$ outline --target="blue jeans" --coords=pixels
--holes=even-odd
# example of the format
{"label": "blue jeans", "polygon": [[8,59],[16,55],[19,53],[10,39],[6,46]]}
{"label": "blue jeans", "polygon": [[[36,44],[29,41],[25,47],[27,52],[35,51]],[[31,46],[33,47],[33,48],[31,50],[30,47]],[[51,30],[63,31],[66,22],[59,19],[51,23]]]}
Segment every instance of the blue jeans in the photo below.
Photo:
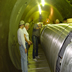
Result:
{"label": "blue jeans", "polygon": [[32,37],[33,47],[33,58],[34,60],[35,56],[38,56],[38,37],[33,35]]}
{"label": "blue jeans", "polygon": [[27,61],[27,53],[25,53],[25,50],[23,46],[21,46],[23,45],[19,46],[19,48],[21,56],[21,66],[22,72],[28,72]]}

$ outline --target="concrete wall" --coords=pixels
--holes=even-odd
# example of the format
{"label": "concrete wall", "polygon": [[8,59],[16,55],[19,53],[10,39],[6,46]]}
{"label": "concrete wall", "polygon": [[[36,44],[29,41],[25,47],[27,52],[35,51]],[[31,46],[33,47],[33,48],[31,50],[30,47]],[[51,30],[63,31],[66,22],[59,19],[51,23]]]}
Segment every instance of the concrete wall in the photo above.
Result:
{"label": "concrete wall", "polygon": [[0,0],[0,72],[14,72],[12,71],[17,72],[21,72],[21,70],[16,69],[13,64],[10,58],[8,48],[8,38],[9,28],[9,24],[11,13],[15,3],[16,3],[17,0]]}

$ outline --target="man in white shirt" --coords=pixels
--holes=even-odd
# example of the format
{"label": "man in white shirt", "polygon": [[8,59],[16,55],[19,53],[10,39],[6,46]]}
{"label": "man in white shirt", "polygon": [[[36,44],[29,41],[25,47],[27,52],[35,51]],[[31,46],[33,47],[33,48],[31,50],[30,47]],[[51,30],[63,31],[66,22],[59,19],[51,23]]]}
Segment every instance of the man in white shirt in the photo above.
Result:
{"label": "man in white shirt", "polygon": [[31,41],[29,39],[29,35],[27,31],[29,28],[29,23],[26,23],[24,28],[23,29],[25,40],[25,42],[29,44],[29,46]]}
{"label": "man in white shirt", "polygon": [[18,36],[19,49],[20,50],[21,58],[21,64],[22,72],[28,72],[27,63],[27,51],[25,43],[24,32],[23,33],[24,21],[22,19],[20,22],[19,28],[20,27],[17,32]]}
{"label": "man in white shirt", "polygon": [[26,46],[27,50],[27,56],[28,54],[28,46],[33,43],[29,40],[29,35],[27,31],[29,28],[29,23],[26,23],[24,28],[23,29],[25,41]]}

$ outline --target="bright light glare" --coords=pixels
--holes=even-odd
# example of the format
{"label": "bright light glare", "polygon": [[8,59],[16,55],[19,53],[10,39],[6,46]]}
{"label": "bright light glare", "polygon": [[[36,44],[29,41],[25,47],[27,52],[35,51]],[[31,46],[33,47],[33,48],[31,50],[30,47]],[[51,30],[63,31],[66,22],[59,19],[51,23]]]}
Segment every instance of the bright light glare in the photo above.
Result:
{"label": "bright light glare", "polygon": [[40,5],[38,5],[39,9],[39,13],[41,14],[41,9]]}
{"label": "bright light glare", "polygon": [[40,0],[42,1],[42,5],[43,7],[45,3],[44,0]]}

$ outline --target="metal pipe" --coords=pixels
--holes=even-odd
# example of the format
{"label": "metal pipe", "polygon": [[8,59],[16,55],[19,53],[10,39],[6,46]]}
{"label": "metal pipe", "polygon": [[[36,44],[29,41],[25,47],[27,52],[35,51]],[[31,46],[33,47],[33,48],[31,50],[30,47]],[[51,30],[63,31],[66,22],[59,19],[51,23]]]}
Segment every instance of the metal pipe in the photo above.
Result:
{"label": "metal pipe", "polygon": [[[63,55],[66,49],[67,45],[71,42],[72,34],[71,29],[72,31],[72,25],[70,24],[49,24],[45,26],[41,29],[41,33],[40,38],[41,44],[43,48],[48,62],[51,70],[53,72],[60,72],[61,68],[61,63],[60,63],[63,57]],[[61,72],[63,72],[62,70]]]}

